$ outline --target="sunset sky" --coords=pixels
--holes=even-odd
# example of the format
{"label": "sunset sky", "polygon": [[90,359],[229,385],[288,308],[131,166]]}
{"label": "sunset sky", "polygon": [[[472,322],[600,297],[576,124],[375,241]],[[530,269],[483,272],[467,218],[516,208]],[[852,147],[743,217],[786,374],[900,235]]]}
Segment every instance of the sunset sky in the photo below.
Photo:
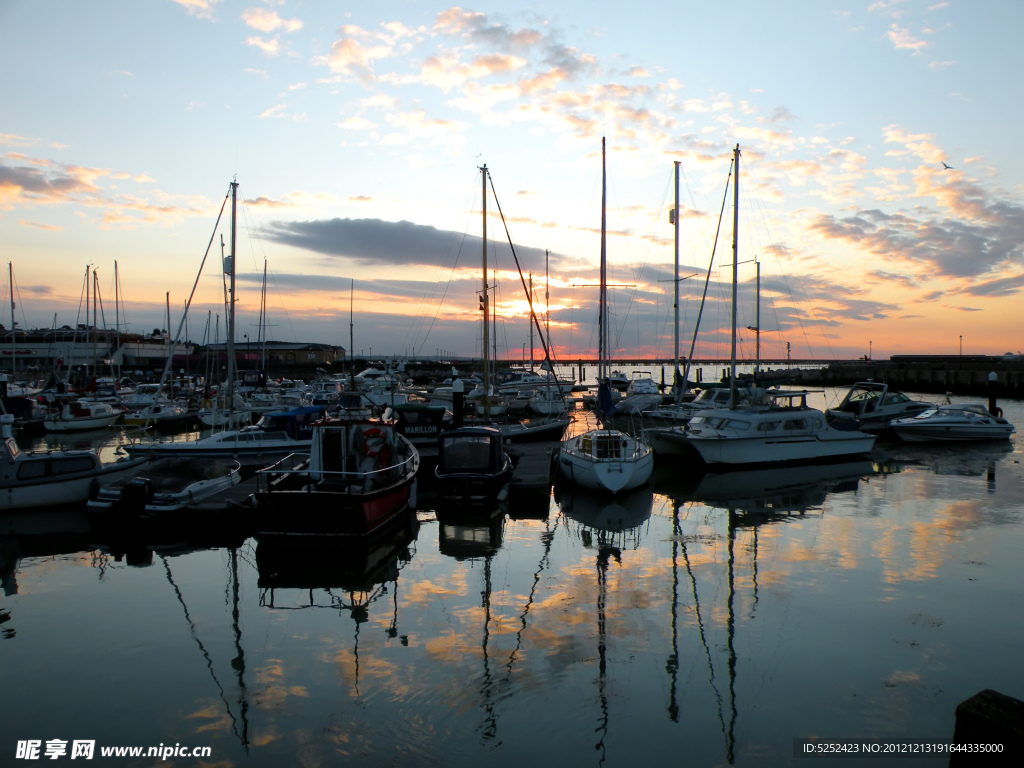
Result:
{"label": "sunset sky", "polygon": [[[828,358],[913,352],[956,353],[1001,353],[1021,350],[1024,237],[1024,154],[1019,147],[1022,4],[925,1],[674,3],[439,4],[205,0],[0,2],[0,256],[14,263],[18,324],[32,328],[75,323],[86,263],[98,268],[108,326],[113,326],[113,263],[118,260],[128,323],[135,332],[161,327],[167,290],[176,327],[231,178],[240,182],[238,341],[255,336],[264,256],[268,260],[270,339],[348,344],[349,285],[355,279],[355,353],[479,354],[480,164],[487,163],[524,268],[532,271],[543,311],[544,249],[551,250],[551,337],[562,360],[594,354],[602,135],[608,140],[608,242],[615,348],[618,355],[671,355],[672,162],[683,164],[681,260],[682,282],[682,335],[689,344],[734,144],[740,144],[740,326],[754,325],[754,257],[762,263],[763,355]],[[499,354],[518,356],[528,339],[524,297],[499,219],[489,219],[499,277]],[[696,354],[728,350],[730,197]],[[222,313],[219,258],[210,258],[189,321],[189,336],[200,342],[208,310]],[[743,331],[742,354],[752,356],[751,332]]]}

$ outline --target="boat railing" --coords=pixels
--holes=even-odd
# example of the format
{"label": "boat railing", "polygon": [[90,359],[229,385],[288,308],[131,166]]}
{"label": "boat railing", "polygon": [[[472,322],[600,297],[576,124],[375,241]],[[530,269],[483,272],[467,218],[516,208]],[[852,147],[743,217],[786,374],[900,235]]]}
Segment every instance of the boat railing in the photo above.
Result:
{"label": "boat railing", "polygon": [[[275,491],[275,485],[279,491],[282,481],[286,478],[306,477],[307,482],[303,488],[311,493],[315,484],[324,480],[350,481],[356,478],[372,486],[383,480],[384,484],[398,477],[404,477],[418,460],[418,455],[413,451],[407,458],[400,462],[383,468],[367,471],[309,470],[308,466],[309,454],[290,454],[275,463],[256,472],[258,490],[269,493]],[[350,482],[349,487],[350,494],[352,486]]]}

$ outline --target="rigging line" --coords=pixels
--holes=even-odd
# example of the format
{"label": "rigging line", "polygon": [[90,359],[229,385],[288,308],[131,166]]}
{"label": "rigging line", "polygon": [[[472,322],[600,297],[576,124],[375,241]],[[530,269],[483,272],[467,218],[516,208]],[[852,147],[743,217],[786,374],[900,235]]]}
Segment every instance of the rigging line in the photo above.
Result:
{"label": "rigging line", "polygon": [[[487,174],[496,206],[500,215],[523,288],[529,304],[531,320],[536,328],[543,347],[548,371],[554,371],[554,359],[542,326],[534,310],[533,298],[529,293],[523,272],[493,183],[493,178],[488,170]],[[565,396],[561,386],[554,386],[564,404]]]}
{"label": "rigging line", "polygon": [[[252,252],[255,268],[258,272],[258,263],[256,259],[254,251],[252,251],[252,238],[255,237],[265,261],[269,261],[267,255],[259,230],[255,225],[254,220],[249,212],[244,199],[242,199],[243,218],[248,218],[250,225],[247,232],[247,236],[250,242],[250,248]],[[281,307],[292,333],[293,338],[297,342],[298,338],[293,325],[281,292],[280,288],[276,282],[276,276],[272,269],[267,269],[273,280],[274,287],[277,292]],[[227,312],[226,299],[225,301],[225,313]]]}
{"label": "rigging line", "polygon": [[[425,296],[421,298],[403,340],[403,347],[407,344],[412,336],[412,347],[423,347],[439,314],[454,276],[472,221],[472,216],[467,216],[465,226],[456,257],[443,293],[426,332],[420,341],[419,335],[426,321],[426,316],[437,294],[440,278],[458,238],[457,229],[450,230],[439,261],[435,266],[429,282],[430,287]],[[474,179],[464,200],[463,211],[475,210],[478,191],[475,172]]]}
{"label": "rigging line", "polygon": [[[569,348],[568,352],[571,356],[573,346],[572,344],[575,327],[575,324],[573,320],[575,308],[575,284],[578,277],[583,255],[585,233],[589,231],[590,215],[593,209],[598,186],[598,182],[600,178],[600,174],[595,174],[595,178],[590,203],[587,207],[587,213],[582,230],[580,241],[580,247],[577,256],[576,262],[573,268],[573,276],[571,282],[572,287],[571,291],[572,303],[570,307]],[[593,326],[591,326],[591,332],[588,342],[588,347],[593,337]]]}
{"label": "rigging line", "polygon": [[[440,276],[445,268],[458,234],[457,229],[452,229],[449,233],[443,248],[441,249],[438,263],[434,265],[432,274],[428,282],[429,288],[425,296],[421,296],[416,309],[411,315],[412,320],[403,339],[402,346],[408,345],[411,339],[413,347],[420,346],[419,335],[426,320],[426,316],[437,292]],[[476,196],[476,186],[474,173],[474,183],[469,186],[470,192],[464,199],[463,210],[475,210]],[[467,215],[463,238],[463,244],[471,222],[471,217]],[[440,310],[440,305],[434,315],[435,319]],[[448,275],[450,285],[452,275]],[[427,341],[425,335],[423,342]]]}
{"label": "rigging line", "polygon": [[[22,311],[23,321],[23,328],[28,329],[29,327],[26,316],[24,310],[24,303],[21,296],[20,292],[20,288],[15,277],[13,280],[15,291],[17,293],[18,299],[19,304]],[[13,276],[13,269],[12,274]]]}
{"label": "rigging line", "polygon": [[182,607],[185,617],[190,628],[190,634],[195,641],[206,661],[208,669],[218,689],[222,701],[232,722],[232,728],[236,736],[241,740],[241,736],[238,732],[236,720],[229,704],[223,687],[219,681],[213,668],[212,658],[198,636],[195,625],[191,617],[182,595],[172,576],[166,556],[160,555],[164,565],[168,581],[171,585],[179,603]]}
{"label": "rigging line", "polygon": [[[735,157],[731,162],[728,174],[713,245],[701,301],[695,325],[690,348],[683,371],[683,382],[687,381],[695,346],[706,299],[713,264],[719,238],[722,221],[735,161]],[[683,387],[679,387],[678,394],[681,395]]]}
{"label": "rigging line", "polygon": [[[763,210],[761,215],[768,233],[772,249],[781,267],[781,261],[776,244],[778,237],[778,228],[759,193],[759,184],[756,177],[752,178],[755,198]],[[838,359],[824,331],[824,326],[816,314],[801,280],[797,279],[801,291],[804,295],[804,299],[813,320],[818,325],[819,331],[833,359]],[[808,346],[808,352],[812,353],[811,346],[804,327],[802,321],[798,318],[806,342]],[[786,256],[795,275],[798,275],[792,258],[787,249]],[[782,276],[788,290],[790,290],[788,281],[784,272]],[[771,228],[775,228],[776,238],[771,237]],[[767,214],[767,221],[764,220]]]}
{"label": "rigging line", "polygon": [[[671,174],[663,192],[663,199],[660,207],[652,223],[652,229],[647,241],[647,247],[638,269],[634,271],[635,284],[624,311],[622,321],[619,325],[615,341],[616,347],[618,347],[633,305],[640,288],[640,282],[645,268],[649,259],[657,225],[660,221],[662,212],[665,208],[668,191],[671,185]],[[639,324],[637,328],[639,338]],[[636,320],[639,321],[639,315]]]}

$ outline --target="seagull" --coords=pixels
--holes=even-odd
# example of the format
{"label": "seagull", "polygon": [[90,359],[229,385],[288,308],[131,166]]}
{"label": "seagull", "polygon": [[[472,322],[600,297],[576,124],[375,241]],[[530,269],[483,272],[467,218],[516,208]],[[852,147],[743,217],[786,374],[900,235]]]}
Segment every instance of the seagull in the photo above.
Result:
{"label": "seagull", "polygon": [[950,165],[949,167],[945,162],[942,162],[942,164],[945,170],[953,170],[954,168],[953,169]]}

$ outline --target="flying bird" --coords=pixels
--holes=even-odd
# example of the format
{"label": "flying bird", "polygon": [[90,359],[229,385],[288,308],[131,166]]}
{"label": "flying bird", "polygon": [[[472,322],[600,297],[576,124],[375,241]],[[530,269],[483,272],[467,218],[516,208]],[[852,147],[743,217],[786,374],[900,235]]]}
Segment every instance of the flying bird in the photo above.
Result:
{"label": "flying bird", "polygon": [[954,168],[950,166],[949,166],[944,162],[942,162],[942,164],[945,170],[953,170]]}

